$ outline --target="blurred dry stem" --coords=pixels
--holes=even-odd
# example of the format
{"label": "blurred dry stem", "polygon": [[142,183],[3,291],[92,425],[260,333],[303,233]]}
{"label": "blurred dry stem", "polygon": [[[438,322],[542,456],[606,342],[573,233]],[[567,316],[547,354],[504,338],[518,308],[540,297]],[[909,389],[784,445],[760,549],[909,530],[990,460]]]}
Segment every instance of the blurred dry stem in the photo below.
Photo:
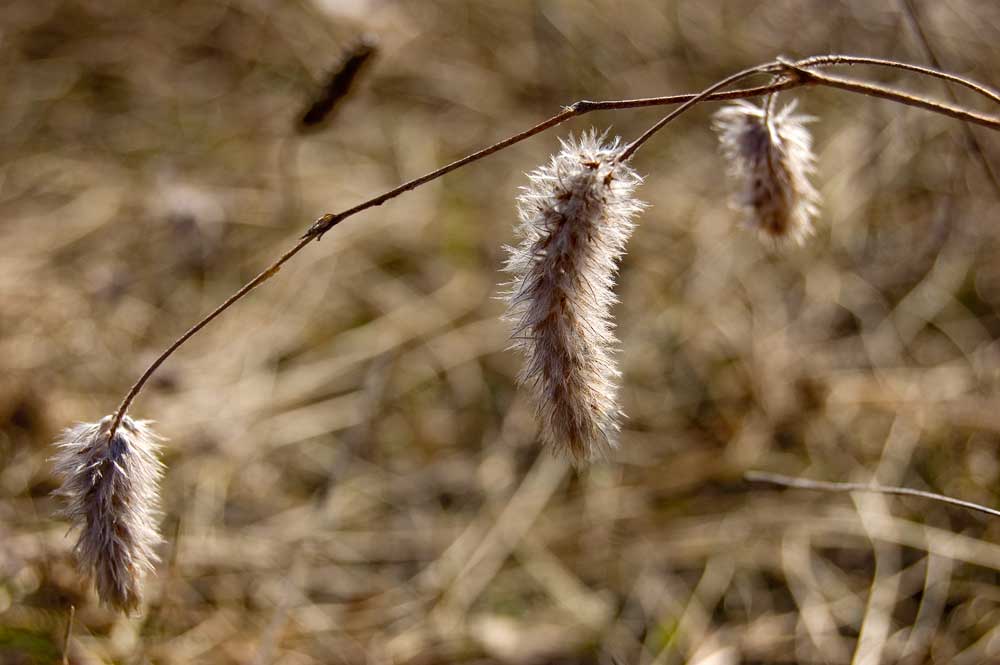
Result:
{"label": "blurred dry stem", "polygon": [[[942,70],[943,68],[940,60],[936,54],[925,31],[922,26],[916,8],[910,0],[898,0],[903,15],[908,26],[915,36],[926,59],[937,70]],[[967,142],[972,149],[984,172],[995,190],[1000,197],[1000,179],[977,136],[968,125],[962,124],[962,130]],[[946,88],[946,93],[953,104],[958,104],[958,100],[954,92],[950,88]],[[986,91],[985,94],[1000,104],[1000,95],[993,91]],[[982,92],[975,87],[977,91]]]}

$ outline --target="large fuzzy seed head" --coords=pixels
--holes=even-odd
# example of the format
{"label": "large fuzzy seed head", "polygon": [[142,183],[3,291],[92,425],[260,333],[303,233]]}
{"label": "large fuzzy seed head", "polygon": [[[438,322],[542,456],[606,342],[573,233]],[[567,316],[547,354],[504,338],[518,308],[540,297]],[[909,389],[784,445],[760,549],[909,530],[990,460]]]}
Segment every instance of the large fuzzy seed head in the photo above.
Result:
{"label": "large fuzzy seed head", "polygon": [[774,241],[791,240],[800,243],[813,232],[813,221],[818,211],[819,195],[809,178],[815,171],[815,157],[813,153],[811,135],[805,124],[813,118],[794,113],[795,101],[769,114],[762,108],[741,100],[718,111],[714,117],[714,127],[719,136],[722,151],[729,165],[730,174],[740,183],[741,189],[735,201],[736,206],[744,211],[749,224]]}
{"label": "large fuzzy seed head", "polygon": [[64,431],[56,445],[58,449],[53,459],[55,472],[62,482],[57,494],[67,502],[62,513],[79,531],[75,552],[80,570],[86,575],[92,577],[101,601],[124,612],[136,609],[141,604],[143,579],[158,560],[154,549],[161,541],[158,529],[158,484],[162,474],[162,465],[158,458],[159,438],[152,432],[147,421],[137,421],[125,416],[110,443],[107,439],[113,417],[109,416],[96,423],[81,423]]}
{"label": "large fuzzy seed head", "polygon": [[633,219],[645,206],[633,197],[641,179],[628,165],[617,161],[622,149],[618,141],[606,142],[592,131],[579,138],[562,142],[561,151],[546,165],[529,174],[529,183],[518,199],[520,245],[507,248],[510,254],[505,270],[513,274],[506,318],[515,323],[514,344],[527,358],[519,380],[529,387],[534,397],[543,441],[557,451],[567,451],[577,463],[592,459],[614,446],[622,414],[617,403],[617,371],[612,356],[616,343],[610,309],[616,300],[613,290],[618,261],[634,228]]}

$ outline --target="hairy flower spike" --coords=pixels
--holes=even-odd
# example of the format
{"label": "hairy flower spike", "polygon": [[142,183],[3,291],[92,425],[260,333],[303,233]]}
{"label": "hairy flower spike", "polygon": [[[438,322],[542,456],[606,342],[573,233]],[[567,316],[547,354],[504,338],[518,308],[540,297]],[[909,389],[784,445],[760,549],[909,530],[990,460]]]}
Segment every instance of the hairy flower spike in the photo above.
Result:
{"label": "hairy flower spike", "polygon": [[804,125],[813,118],[794,113],[795,101],[778,111],[762,108],[741,100],[718,111],[715,115],[713,126],[719,135],[722,151],[728,161],[731,175],[741,182],[742,189],[734,203],[746,212],[749,223],[767,237],[777,241],[788,239],[800,243],[813,232],[813,219],[818,211],[819,195],[809,178],[816,171],[810,131]]}
{"label": "hairy flower spike", "polygon": [[66,430],[56,443],[58,450],[53,459],[55,472],[62,482],[57,494],[65,499],[66,505],[62,513],[80,532],[75,548],[79,568],[85,574],[93,578],[101,601],[125,612],[138,608],[142,598],[142,580],[158,560],[154,549],[161,541],[158,529],[158,484],[163,470],[158,457],[159,439],[148,426],[148,422],[124,418],[109,444],[108,435],[113,417],[107,416],[98,423],[81,423]]}
{"label": "hairy flower spike", "polygon": [[614,447],[621,414],[617,401],[617,372],[612,356],[616,342],[610,308],[616,301],[613,290],[617,264],[634,227],[633,219],[645,206],[632,196],[641,179],[629,165],[616,161],[623,150],[618,141],[607,143],[592,131],[575,140],[563,141],[560,153],[529,175],[530,182],[518,199],[520,246],[507,248],[510,254],[505,270],[515,275],[508,293],[507,319],[516,323],[513,346],[522,350],[527,360],[519,380],[531,388],[539,416],[542,440],[556,450],[567,451],[577,463],[591,459]]}

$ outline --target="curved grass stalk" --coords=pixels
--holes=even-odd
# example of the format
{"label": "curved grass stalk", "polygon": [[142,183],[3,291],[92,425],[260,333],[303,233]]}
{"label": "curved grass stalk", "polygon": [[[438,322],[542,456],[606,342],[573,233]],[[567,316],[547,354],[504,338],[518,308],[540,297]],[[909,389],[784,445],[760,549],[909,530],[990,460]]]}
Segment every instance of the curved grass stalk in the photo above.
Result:
{"label": "curved grass stalk", "polygon": [[[131,405],[151,376],[178,348],[226,310],[276,274],[282,265],[342,221],[372,207],[379,206],[396,197],[574,118],[597,110],[615,110],[653,106],[680,105],[628,146],[620,159],[627,160],[652,136],[674,119],[701,102],[750,98],[810,85],[823,85],[916,107],[960,120],[1000,131],[1000,118],[873,83],[832,76],[816,71],[818,67],[839,64],[875,64],[903,69],[967,85],[995,100],[994,94],[981,84],[925,67],[859,56],[826,55],[795,61],[782,58],[730,75],[699,93],[627,100],[597,101],[581,100],[565,108],[559,113],[532,127],[412,180],[336,214],[325,214],[317,219],[301,237],[297,243],[174,341],[154,360],[131,387],[117,409],[108,436],[110,442]],[[766,85],[728,91],[719,89],[750,76],[764,73],[777,75],[777,79]]]}

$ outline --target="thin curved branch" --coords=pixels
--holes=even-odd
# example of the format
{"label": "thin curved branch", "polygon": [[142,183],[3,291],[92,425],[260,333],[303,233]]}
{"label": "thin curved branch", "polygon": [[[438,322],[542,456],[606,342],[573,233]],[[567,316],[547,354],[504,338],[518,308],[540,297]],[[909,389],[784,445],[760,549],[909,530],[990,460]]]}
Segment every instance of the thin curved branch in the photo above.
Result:
{"label": "thin curved branch", "polygon": [[597,110],[686,103],[703,96],[702,101],[710,99],[732,99],[753,97],[806,84],[801,82],[782,81],[771,85],[708,95],[690,94],[648,99],[601,102],[580,101],[535,126],[424,175],[406,182],[393,189],[336,214],[327,213],[317,219],[300,238],[297,244],[188,330],[163,351],[147,368],[131,387],[116,411],[109,433],[110,441],[131,405],[149,379],[168,357],[209,323],[277,272],[279,268],[312,241],[321,239],[324,234],[343,220],[370,208],[381,205],[387,201],[471,163],[477,161],[578,116]]}
{"label": "thin curved branch", "polygon": [[[717,82],[686,101],[647,130],[624,149],[617,159],[622,162],[628,161],[641,146],[660,130],[676,118],[699,102],[704,100],[717,90],[726,86],[753,75],[774,71],[776,65],[782,64],[777,61],[771,61],[739,72]],[[799,77],[790,77],[794,79]]]}
{"label": "thin curved branch", "polygon": [[933,68],[902,62],[884,59],[860,56],[838,55],[824,55],[811,57],[795,62],[799,67],[820,67],[846,65],[872,65],[914,72],[960,85],[974,91],[995,102],[1000,104],[1000,93],[973,80],[943,71],[939,68]]}
{"label": "thin curved branch", "polygon": [[[569,107],[576,110],[581,114],[592,111],[605,110],[617,110],[670,105],[685,103],[700,95],[696,93],[624,100],[600,101],[581,100]],[[769,84],[725,91],[717,91],[703,97],[700,101],[725,101],[750,98],[767,95],[771,93],[811,85],[808,81],[789,78],[784,78]]]}
{"label": "thin curved branch", "polygon": [[122,401],[117,410],[109,432],[108,441],[112,441],[115,434],[130,405],[148,380],[164,361],[184,343],[235,303],[257,287],[275,275],[283,264],[304,248],[312,239],[307,238],[301,240],[267,268],[234,293],[215,309],[182,334],[155,359],[132,386]]}
{"label": "thin curved branch", "polygon": [[[370,208],[378,206],[402,194],[574,118],[596,110],[608,110],[680,104],[681,106],[648,130],[628,147],[626,159],[657,131],[696,103],[757,97],[779,91],[810,85],[825,85],[918,107],[996,130],[1000,128],[1000,119],[874,84],[822,74],[802,64],[812,61],[819,64],[823,58],[852,59],[860,63],[862,58],[850,56],[820,56],[795,63],[783,58],[739,72],[716,83],[700,93],[628,100],[600,101],[581,100],[537,125],[374,197],[336,214],[324,214],[313,223],[296,244],[173,342],[156,358],[131,387],[117,409],[108,437],[112,440],[125,414],[148,380],[170,355],[213,320],[276,273],[282,266],[314,240],[319,240],[326,232],[345,219]],[[752,74],[780,71],[784,76],[770,84],[724,92],[717,90]]]}
{"label": "thin curved branch", "polygon": [[749,482],[806,490],[839,493],[863,492],[917,497],[987,514],[996,517],[1000,517],[1000,511],[982,505],[948,496],[911,488],[860,483],[813,480],[760,471],[749,471],[744,474],[744,479]]}
{"label": "thin curved branch", "polygon": [[808,82],[791,79],[785,79],[771,84],[723,92],[686,94],[628,100],[598,101],[580,100],[567,107],[560,113],[523,132],[519,133],[422,176],[415,178],[380,195],[334,215],[326,215],[315,222],[303,236],[319,238],[339,222],[362,211],[378,206],[399,195],[524,140],[573,118],[598,110],[615,110],[689,103],[693,100],[706,101],[732,100],[755,97],[810,84]]}

